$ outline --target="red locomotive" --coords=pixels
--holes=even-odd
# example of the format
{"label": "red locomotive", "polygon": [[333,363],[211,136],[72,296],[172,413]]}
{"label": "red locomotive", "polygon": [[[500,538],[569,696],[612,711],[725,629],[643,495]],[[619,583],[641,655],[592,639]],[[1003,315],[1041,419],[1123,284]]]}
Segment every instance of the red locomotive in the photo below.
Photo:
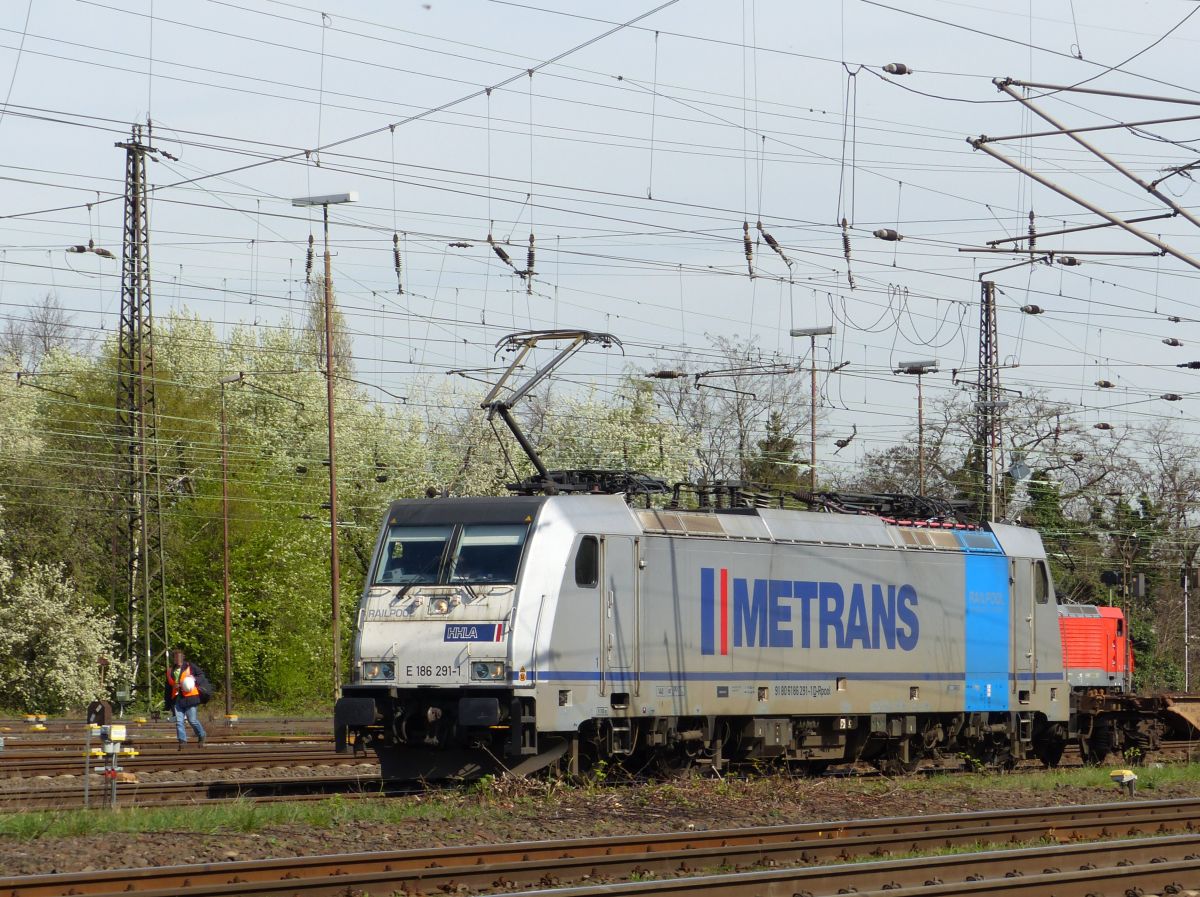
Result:
{"label": "red locomotive", "polygon": [[1069,684],[1074,689],[1096,688],[1120,692],[1131,691],[1133,660],[1124,614],[1119,608],[1087,605],[1059,605],[1059,624],[1063,648],[1063,662]]}

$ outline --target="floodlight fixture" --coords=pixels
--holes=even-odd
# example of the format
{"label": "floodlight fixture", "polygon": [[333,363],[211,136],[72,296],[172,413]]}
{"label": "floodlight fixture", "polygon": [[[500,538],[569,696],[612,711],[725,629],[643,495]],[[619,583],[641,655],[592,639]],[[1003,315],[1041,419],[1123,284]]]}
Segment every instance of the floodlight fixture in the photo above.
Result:
{"label": "floodlight fixture", "polygon": [[339,204],[354,203],[358,201],[359,195],[356,190],[351,192],[293,198],[291,202],[293,206],[298,207],[335,205]]}
{"label": "floodlight fixture", "polygon": [[897,374],[906,374],[919,376],[938,372],[938,362],[935,358],[926,360],[904,361],[899,362],[898,366],[893,372]]}
{"label": "floodlight fixture", "polygon": [[791,337],[803,337],[814,338],[818,336],[831,335],[836,331],[833,325],[820,326],[805,328],[794,328],[789,331]]}

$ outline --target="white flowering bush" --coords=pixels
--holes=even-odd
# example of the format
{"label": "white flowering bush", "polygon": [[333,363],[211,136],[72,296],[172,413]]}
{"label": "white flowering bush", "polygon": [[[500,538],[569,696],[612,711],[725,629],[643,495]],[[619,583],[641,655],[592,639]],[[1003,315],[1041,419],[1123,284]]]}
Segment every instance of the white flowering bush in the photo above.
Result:
{"label": "white flowering bush", "polygon": [[[17,577],[8,561],[0,559],[0,693],[5,704],[13,704],[28,712],[58,712],[80,708],[106,694],[98,659],[116,657],[112,621],[90,607],[60,566],[37,564]],[[110,679],[121,674],[114,663],[107,672]]]}

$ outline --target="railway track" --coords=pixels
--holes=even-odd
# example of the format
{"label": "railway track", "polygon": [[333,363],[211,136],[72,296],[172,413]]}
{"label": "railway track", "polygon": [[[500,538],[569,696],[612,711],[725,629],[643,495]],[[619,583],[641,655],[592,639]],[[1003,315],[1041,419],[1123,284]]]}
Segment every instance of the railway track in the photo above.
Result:
{"label": "railway track", "polygon": [[[220,718],[202,720],[212,734],[225,733],[253,734],[274,736],[309,735],[324,738],[331,737],[332,722],[329,718],[273,717],[246,717],[231,724]],[[0,737],[29,739],[41,737],[51,738],[69,735],[83,739],[86,723],[84,719],[48,719],[38,724],[24,719],[0,718]],[[175,728],[174,720],[160,719],[137,723],[137,717],[126,717],[113,720],[127,725],[131,733],[160,735],[174,738]],[[41,725],[43,729],[35,729],[34,725]]]}
{"label": "railway track", "polygon": [[[437,894],[555,887],[554,895],[675,894],[757,895],[862,893],[884,888],[893,897],[919,887],[922,894],[988,893],[999,880],[1008,894],[1121,894],[1150,882],[1188,887],[1200,884],[1200,833],[1194,831],[1200,800],[1176,800],[995,812],[878,819],[821,824],[396,851],[65,874],[0,878],[0,897],[46,897],[57,894],[102,895],[135,892],[145,897],[164,895],[342,895],[357,893]],[[1028,844],[1039,840],[1051,845],[892,860],[890,856],[975,846]],[[1101,882],[1115,883],[1115,892],[1096,886]],[[874,857],[876,862],[849,862]]]}
{"label": "railway track", "polygon": [[[374,797],[403,795],[425,790],[422,786],[382,782],[377,776],[297,776],[299,777],[134,783],[118,784],[118,806],[173,806],[239,800],[266,802],[321,799],[336,795],[351,797]],[[0,790],[0,812],[83,809],[84,805],[83,785],[67,788],[51,788],[40,783],[32,788]],[[90,807],[108,807],[108,784],[96,777],[90,791]]]}
{"label": "railway track", "polygon": [[[120,764],[125,770],[132,773],[182,769],[193,770],[250,768],[259,767],[338,766],[374,763],[373,755],[338,754],[326,745],[287,745],[268,749],[255,745],[241,747],[229,746],[200,748],[192,744],[182,752],[176,748],[147,750],[139,748],[138,756],[121,757]],[[82,750],[73,755],[60,750],[53,754],[7,751],[0,755],[0,776],[9,778],[39,776],[82,775],[84,767]],[[92,770],[97,770],[102,761],[93,757]]]}
{"label": "railway track", "polygon": [[[280,766],[323,765],[351,765],[376,762],[373,754],[340,754],[332,751],[332,739],[313,740],[299,736],[288,736],[282,741],[222,742],[211,740],[207,748],[201,750],[193,742],[180,751],[173,739],[158,742],[142,740],[128,742],[140,754],[122,760],[122,766],[132,772],[178,769],[226,769]],[[60,739],[51,746],[29,743],[18,743],[0,753],[0,778],[39,776],[77,775],[83,772],[83,746],[78,742]],[[1162,744],[1162,759],[1194,759],[1200,747],[1195,741],[1169,741]],[[951,763],[945,766],[923,765],[917,772],[927,774],[957,771],[962,763]],[[1080,765],[1077,751],[1064,755],[1062,767]],[[835,768],[831,774],[861,774],[861,770],[847,766]],[[1040,768],[1040,764],[1028,764],[1030,768]]]}
{"label": "railway track", "polygon": [[[43,735],[4,734],[5,746],[0,752],[0,761],[13,754],[37,751],[49,754],[56,751],[80,751],[87,741],[83,733],[69,738]],[[210,745],[248,745],[333,744],[332,737],[327,734],[317,735],[276,735],[248,734],[224,729],[216,731],[210,728],[206,739]],[[177,745],[175,733],[136,731],[131,743],[140,748],[154,747],[175,750]],[[93,747],[98,739],[92,738]],[[188,744],[195,745],[193,738]]]}

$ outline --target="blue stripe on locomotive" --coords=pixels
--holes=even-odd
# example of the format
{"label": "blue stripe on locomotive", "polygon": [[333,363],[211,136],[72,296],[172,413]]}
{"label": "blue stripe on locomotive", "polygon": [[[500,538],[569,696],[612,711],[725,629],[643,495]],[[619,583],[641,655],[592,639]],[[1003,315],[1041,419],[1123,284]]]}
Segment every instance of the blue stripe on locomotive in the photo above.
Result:
{"label": "blue stripe on locomotive", "polygon": [[1005,711],[1009,709],[1010,649],[1010,602],[1008,560],[1005,556],[967,553],[965,557],[965,710],[970,711]]}

